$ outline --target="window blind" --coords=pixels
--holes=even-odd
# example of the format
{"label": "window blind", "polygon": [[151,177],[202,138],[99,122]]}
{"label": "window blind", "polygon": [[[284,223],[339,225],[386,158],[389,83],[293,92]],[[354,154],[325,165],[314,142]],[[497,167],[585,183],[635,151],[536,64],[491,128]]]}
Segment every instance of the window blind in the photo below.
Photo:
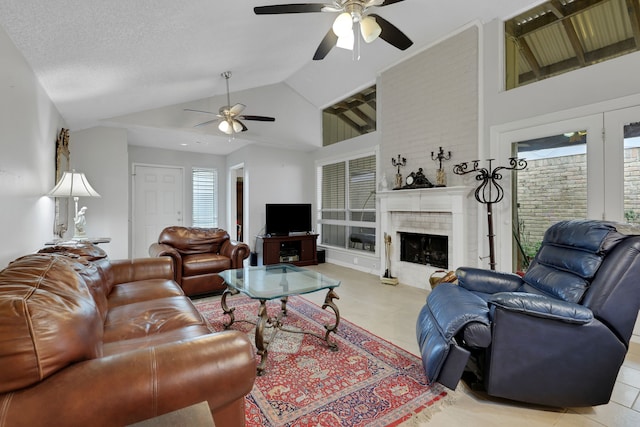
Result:
{"label": "window blind", "polygon": [[192,224],[195,227],[212,228],[218,227],[217,184],[217,170],[205,168],[193,168],[192,173],[192,191],[193,195]]}

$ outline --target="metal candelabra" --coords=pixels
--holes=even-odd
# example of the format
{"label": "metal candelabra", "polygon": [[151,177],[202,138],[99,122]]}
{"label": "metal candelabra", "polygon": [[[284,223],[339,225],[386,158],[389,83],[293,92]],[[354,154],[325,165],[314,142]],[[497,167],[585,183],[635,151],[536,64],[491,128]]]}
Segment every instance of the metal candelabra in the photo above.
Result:
{"label": "metal candelabra", "polygon": [[488,159],[488,168],[479,168],[479,160],[474,160],[470,170],[468,162],[461,163],[453,167],[453,172],[458,175],[465,175],[471,173],[476,173],[475,179],[480,182],[475,191],[475,198],[479,203],[487,205],[489,247],[490,251],[490,266],[491,270],[495,270],[496,263],[495,256],[493,217],[493,211],[492,207],[494,203],[499,203],[504,197],[504,190],[498,182],[503,179],[502,171],[517,171],[524,170],[527,166],[526,160],[515,157],[509,158],[509,166],[499,166],[492,169],[492,161],[496,159]]}
{"label": "metal candelabra", "polygon": [[437,161],[435,160],[439,161],[439,169],[442,169],[442,161],[445,160],[450,160],[451,158],[451,151],[448,151],[446,155],[442,147],[439,147],[439,151],[436,155],[432,150],[431,155],[432,160]]}
{"label": "metal candelabra", "polygon": [[394,188],[398,189],[402,187],[402,176],[400,172],[400,168],[406,166],[406,158],[402,157],[398,153],[397,160],[394,158],[390,159],[392,160],[392,165],[397,168],[397,172],[395,178],[395,183]]}
{"label": "metal candelabra", "polygon": [[443,160],[451,160],[451,151],[448,151],[446,155],[442,147],[440,147],[438,152],[436,155],[432,150],[431,155],[432,160],[439,162],[439,167],[436,173],[436,186],[442,187],[446,185],[446,177],[444,169],[442,168],[442,164]]}

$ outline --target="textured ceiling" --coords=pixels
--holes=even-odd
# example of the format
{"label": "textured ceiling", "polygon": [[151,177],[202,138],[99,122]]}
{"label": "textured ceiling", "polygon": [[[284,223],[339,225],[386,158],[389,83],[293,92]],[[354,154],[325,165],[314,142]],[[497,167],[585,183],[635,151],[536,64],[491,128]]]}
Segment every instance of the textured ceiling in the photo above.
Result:
{"label": "textured ceiling", "polygon": [[[334,48],[323,61],[312,61],[313,53],[335,18],[336,13],[315,13],[269,16],[255,16],[253,7],[287,2],[268,0],[0,0],[0,24],[29,63],[43,86],[71,129],[76,130],[98,125],[127,127],[131,144],[226,154],[247,143],[263,143],[282,146],[302,142],[305,147],[317,146],[319,138],[304,138],[294,123],[304,125],[305,120],[294,116],[299,112],[319,119],[321,108],[372,84],[381,71],[473,21],[487,22],[510,17],[541,1],[521,0],[407,0],[376,9],[377,13],[400,28],[415,44],[403,53],[381,40],[362,46],[360,61],[354,61],[350,52]],[[246,114],[276,116],[276,123],[247,122],[249,129],[231,142],[213,126],[203,129],[192,128],[202,117],[185,116],[183,108],[206,107],[215,110],[226,103],[225,83],[220,74],[228,69],[234,73],[230,81],[232,103],[241,102],[247,105]]]}

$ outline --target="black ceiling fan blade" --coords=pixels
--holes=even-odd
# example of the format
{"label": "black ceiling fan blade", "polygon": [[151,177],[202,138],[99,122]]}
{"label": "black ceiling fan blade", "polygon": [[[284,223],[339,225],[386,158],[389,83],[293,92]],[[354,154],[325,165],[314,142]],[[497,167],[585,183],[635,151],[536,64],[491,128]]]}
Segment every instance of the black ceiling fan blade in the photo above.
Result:
{"label": "black ceiling fan blade", "polygon": [[321,60],[325,58],[332,48],[336,45],[338,40],[338,36],[334,32],[332,28],[330,28],[318,47],[314,55],[313,60]]}
{"label": "black ceiling fan blade", "polygon": [[386,6],[400,2],[405,1],[403,0],[386,0],[381,4],[380,3],[379,7]]}
{"label": "black ceiling fan blade", "polygon": [[254,13],[258,15],[273,14],[305,13],[321,12],[325,5],[318,3],[303,3],[299,4],[286,4],[254,7]]}
{"label": "black ceiling fan blade", "polygon": [[274,122],[276,118],[264,116],[250,115],[242,115],[237,117],[246,120],[260,121],[269,122]]}
{"label": "black ceiling fan blade", "polygon": [[395,26],[383,18],[376,14],[369,14],[369,16],[374,17],[377,23],[381,26],[382,31],[379,37],[395,47],[403,51],[409,48],[413,43],[406,35]]}
{"label": "black ceiling fan blade", "polygon": [[242,126],[242,128],[241,132],[244,132],[248,130],[248,129],[245,124],[241,121],[236,119],[233,120],[238,123]]}

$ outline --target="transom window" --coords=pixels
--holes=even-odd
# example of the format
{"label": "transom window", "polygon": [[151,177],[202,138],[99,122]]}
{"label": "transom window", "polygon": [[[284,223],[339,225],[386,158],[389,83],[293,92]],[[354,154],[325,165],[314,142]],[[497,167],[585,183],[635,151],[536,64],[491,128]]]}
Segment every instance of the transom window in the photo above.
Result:
{"label": "transom window", "polygon": [[510,89],[640,50],[640,8],[637,1],[623,0],[553,0],[541,4],[505,22],[505,40],[506,88]]}

